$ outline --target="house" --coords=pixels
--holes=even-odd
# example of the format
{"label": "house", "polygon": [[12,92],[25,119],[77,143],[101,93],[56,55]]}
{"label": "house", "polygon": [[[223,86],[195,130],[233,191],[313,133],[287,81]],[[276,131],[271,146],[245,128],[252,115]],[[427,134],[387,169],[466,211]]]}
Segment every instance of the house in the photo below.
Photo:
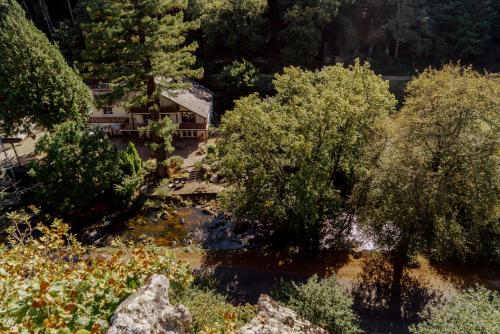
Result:
{"label": "house", "polygon": [[[178,138],[190,138],[207,139],[209,126],[213,109],[213,93],[208,89],[200,84],[190,80],[191,88],[179,90],[161,90],[160,103],[160,117],[170,117],[173,123],[178,125],[175,136]],[[93,109],[88,121],[89,125],[100,128],[111,135],[137,134],[140,128],[146,125],[152,119],[150,114],[144,107],[125,107],[125,103],[121,102],[117,102],[111,105]],[[110,91],[109,85],[101,83],[90,87],[95,95],[103,94]]]}

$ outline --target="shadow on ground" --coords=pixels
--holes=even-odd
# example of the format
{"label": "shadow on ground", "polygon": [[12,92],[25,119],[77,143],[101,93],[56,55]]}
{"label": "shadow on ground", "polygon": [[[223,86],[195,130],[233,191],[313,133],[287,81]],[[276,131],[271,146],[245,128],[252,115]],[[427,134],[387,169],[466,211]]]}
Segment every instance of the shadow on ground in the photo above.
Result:
{"label": "shadow on ground", "polygon": [[363,269],[354,282],[352,286],[352,293],[354,301],[354,308],[360,316],[361,324],[362,328],[370,333],[409,333],[408,327],[419,320],[419,313],[425,310],[428,306],[443,302],[443,293],[431,287],[431,283],[425,278],[412,275],[406,269],[401,283],[402,287],[402,320],[389,315],[390,303],[390,289],[392,281],[392,265],[382,254],[371,254],[363,260]]}
{"label": "shadow on ground", "polygon": [[200,272],[213,275],[217,283],[217,289],[228,295],[231,301],[239,304],[247,302],[256,303],[261,293],[268,294],[277,289],[282,281],[292,281],[301,282],[313,275],[326,276],[331,274],[347,263],[348,259],[348,254],[321,256],[314,254],[305,254],[295,255],[285,251],[273,250],[269,251],[257,250],[239,250],[237,251],[212,251],[207,253],[201,265]]}

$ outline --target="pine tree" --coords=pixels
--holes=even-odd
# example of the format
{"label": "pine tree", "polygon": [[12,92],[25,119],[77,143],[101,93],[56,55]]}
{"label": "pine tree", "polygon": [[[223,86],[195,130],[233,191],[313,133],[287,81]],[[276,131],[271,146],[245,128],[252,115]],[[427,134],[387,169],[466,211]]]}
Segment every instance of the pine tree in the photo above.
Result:
{"label": "pine tree", "polygon": [[[202,69],[193,69],[196,59],[193,53],[197,47],[196,43],[185,44],[185,36],[188,31],[197,27],[197,22],[185,22],[183,10],[187,7],[187,0],[89,0],[86,4],[86,13],[89,17],[89,22],[82,24],[85,39],[86,49],[82,54],[88,77],[111,83],[112,93],[105,98],[114,99],[121,98],[131,92],[135,92],[131,104],[146,107],[155,122],[160,120],[159,106],[160,89],[183,87],[182,78],[187,77],[201,77]],[[160,163],[165,157],[161,153],[158,157]],[[159,141],[154,136],[152,141]]]}
{"label": "pine tree", "polygon": [[92,102],[91,93],[74,70],[70,68],[57,48],[49,42],[46,36],[40,31],[36,29],[32,22],[27,19],[21,6],[14,0],[1,0],[0,5],[0,79],[0,131],[10,135],[21,131],[30,132],[30,128],[35,124],[51,129],[54,125],[69,119],[81,122],[85,120],[90,110]]}

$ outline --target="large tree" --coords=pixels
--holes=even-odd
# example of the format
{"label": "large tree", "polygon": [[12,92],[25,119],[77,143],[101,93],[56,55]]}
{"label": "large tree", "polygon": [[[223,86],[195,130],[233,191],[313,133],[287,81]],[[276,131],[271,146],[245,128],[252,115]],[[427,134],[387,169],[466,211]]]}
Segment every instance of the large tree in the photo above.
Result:
{"label": "large tree", "polygon": [[[86,12],[88,16],[88,23],[82,23],[86,47],[82,55],[88,77],[106,82],[111,83],[112,93],[102,98],[114,99],[121,98],[132,92],[134,97],[130,103],[146,107],[155,122],[160,120],[159,103],[161,89],[186,87],[182,80],[185,77],[201,77],[202,70],[193,68],[197,58],[192,54],[197,47],[196,43],[186,44],[186,32],[197,27],[197,23],[184,21],[184,11],[188,0],[128,0],[124,1],[114,0],[87,0],[86,5]],[[159,162],[164,161],[165,155],[161,153],[158,157]],[[162,139],[154,135],[152,140],[159,143]]]}
{"label": "large tree", "polygon": [[488,48],[494,49],[498,47],[493,40],[495,25],[499,18],[497,1],[493,0],[431,0],[428,5],[429,7],[428,13],[433,28],[432,35],[433,44],[435,52],[435,56],[444,60],[451,59],[457,60],[462,59],[472,60],[489,52]]}
{"label": "large tree", "polygon": [[12,134],[22,131],[30,132],[31,127],[36,124],[50,129],[56,124],[69,119],[83,121],[88,116],[92,103],[91,93],[74,70],[69,67],[57,48],[49,42],[46,36],[41,32],[26,18],[23,10],[15,0],[5,0],[0,3],[0,78],[0,132]]}
{"label": "large tree", "polygon": [[307,247],[318,247],[322,228],[327,226],[340,235],[350,227],[349,219],[344,219],[350,211],[346,200],[356,176],[362,149],[376,134],[375,121],[392,111],[396,101],[389,92],[387,83],[373,73],[368,66],[357,64],[351,67],[334,66],[315,72],[304,71],[296,67],[285,68],[284,74],[276,76],[274,84],[277,94],[273,97],[263,99],[255,94],[237,101],[235,109],[227,113],[222,120],[220,149],[222,170],[232,186],[224,198],[225,205],[237,218],[247,218],[276,232],[275,236],[289,243],[303,244]]}
{"label": "large tree", "polygon": [[497,77],[483,76],[470,69],[449,65],[440,70],[428,69],[406,87],[406,102],[400,113],[387,125],[388,135],[383,141],[375,142],[371,150],[374,162],[367,174],[367,184],[359,183],[359,199],[366,200],[360,213],[361,220],[370,226],[379,243],[393,252],[393,273],[390,304],[394,314],[401,315],[401,278],[411,256],[421,252],[439,260],[451,256],[465,259],[471,256],[493,257],[499,254],[500,227],[498,216],[499,200],[498,157],[500,108],[500,82]]}
{"label": "large tree", "polygon": [[200,19],[203,33],[203,43],[205,53],[212,53],[216,47],[220,47],[227,48],[236,54],[243,54],[250,51],[255,51],[262,47],[264,40],[264,33],[263,29],[266,23],[264,15],[267,9],[267,0],[190,0],[190,11],[193,16]]}
{"label": "large tree", "polygon": [[[336,16],[339,8],[343,0],[298,0],[290,2],[295,4],[285,11],[283,17],[285,27],[281,33],[281,40],[283,44],[282,54],[288,64],[303,65],[309,65],[324,61],[326,43],[329,33],[327,28]],[[286,5],[291,5],[288,0]]]}

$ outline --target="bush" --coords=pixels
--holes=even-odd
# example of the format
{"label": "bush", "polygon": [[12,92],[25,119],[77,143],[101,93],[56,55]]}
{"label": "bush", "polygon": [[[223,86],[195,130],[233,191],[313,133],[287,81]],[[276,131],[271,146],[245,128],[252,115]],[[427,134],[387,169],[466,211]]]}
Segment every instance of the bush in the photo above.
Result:
{"label": "bush", "polygon": [[117,150],[102,132],[98,131],[93,132],[86,129],[81,125],[75,122],[69,121],[56,126],[54,131],[42,137],[36,146],[35,153],[46,155],[42,160],[34,162],[30,174],[42,185],[37,190],[38,198],[43,204],[47,204],[61,211],[81,210],[86,208],[104,193],[112,191],[113,184],[120,183],[123,174],[119,168],[119,156]]}
{"label": "bush", "polygon": [[131,141],[129,143],[126,149],[120,153],[120,168],[125,175],[132,176],[140,175],[143,171],[143,162],[135,146]]}
{"label": "bush", "polygon": [[193,320],[192,333],[234,333],[235,329],[250,321],[256,315],[255,307],[248,304],[241,306],[233,306],[221,295],[212,290],[199,288],[201,287],[193,286],[186,289],[172,293],[171,299],[173,303],[185,305],[191,312],[193,316]]}
{"label": "bush", "polygon": [[[108,326],[111,315],[118,305],[145,282],[152,274],[164,274],[172,281],[173,285],[188,286],[192,279],[188,266],[180,263],[165,249],[149,245],[131,245],[115,244],[114,251],[99,255],[92,248],[81,245],[68,232],[68,226],[56,219],[50,227],[39,225],[34,229],[30,228],[27,217],[19,214],[8,214],[14,223],[9,232],[10,246],[0,245],[0,322],[0,332],[27,333],[72,333],[85,330],[95,333],[103,333]],[[31,236],[36,232],[42,235],[37,240]]]}
{"label": "bush", "polygon": [[144,182],[146,171],[145,165],[138,153],[137,149],[133,143],[129,142],[127,148],[119,154],[119,167],[123,174],[123,177],[120,183],[114,185],[115,193],[122,197],[125,201],[129,203],[137,198],[141,186]]}
{"label": "bush", "polygon": [[286,306],[294,310],[304,318],[321,327],[328,330],[332,334],[352,334],[361,332],[357,324],[357,319],[352,309],[353,300],[342,287],[338,284],[335,276],[331,276],[320,281],[316,275],[308,279],[307,283],[298,285],[294,283],[284,286],[277,294],[278,299],[285,302]]}
{"label": "bush", "polygon": [[207,155],[216,155],[217,151],[217,149],[215,145],[208,145],[207,148]]}
{"label": "bush", "polygon": [[500,333],[500,294],[497,292],[490,291],[481,286],[468,290],[452,299],[452,301],[443,305],[431,308],[429,316],[421,323],[410,328],[411,333],[416,334],[444,334],[467,333],[487,333],[489,334]]}
{"label": "bush", "polygon": [[173,173],[174,174],[179,172],[182,168],[184,161],[184,160],[182,157],[178,156],[173,156],[171,157],[165,161],[165,167],[166,165],[169,170],[169,173]]}

